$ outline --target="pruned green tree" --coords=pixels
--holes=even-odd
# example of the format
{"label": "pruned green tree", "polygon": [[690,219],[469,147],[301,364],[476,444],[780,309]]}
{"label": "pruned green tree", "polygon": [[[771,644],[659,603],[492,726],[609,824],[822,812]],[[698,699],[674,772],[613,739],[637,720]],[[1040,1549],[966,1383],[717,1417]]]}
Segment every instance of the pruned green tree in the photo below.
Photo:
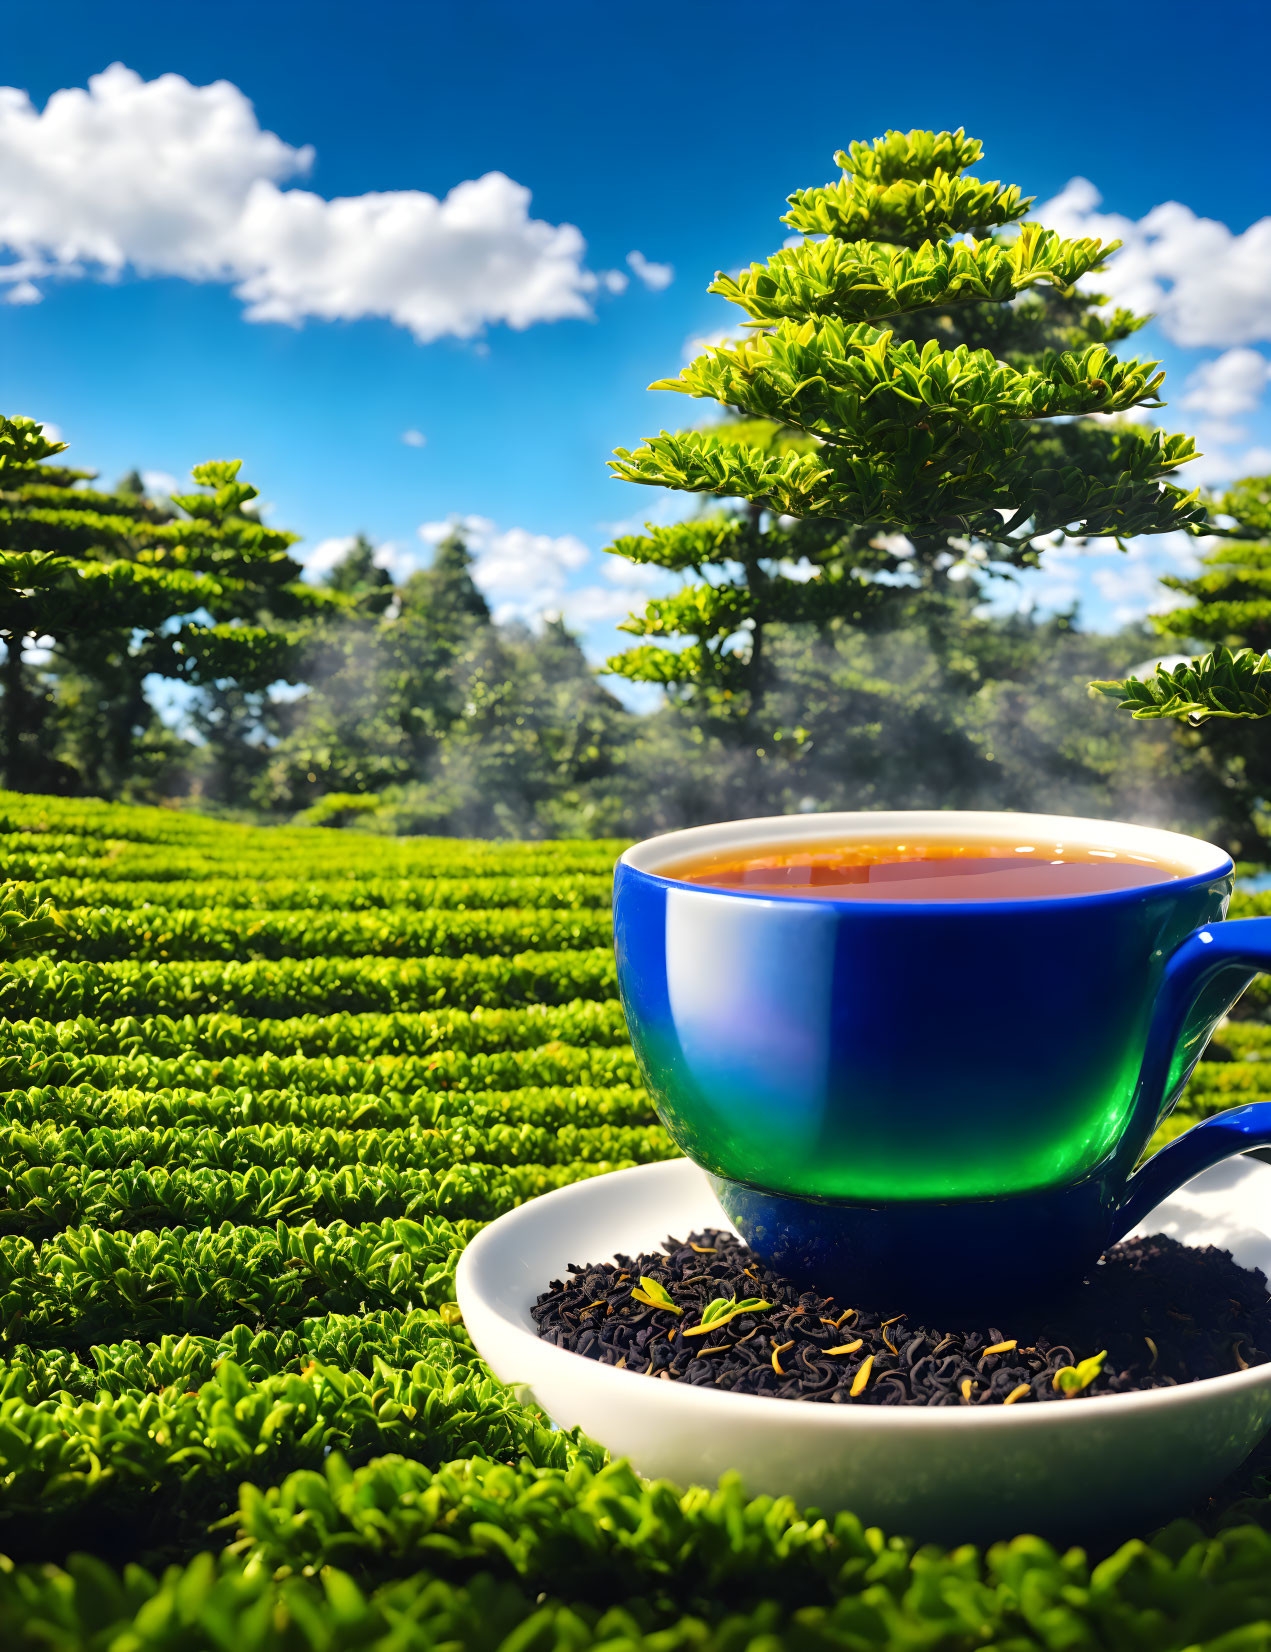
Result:
{"label": "pruned green tree", "polygon": [[[863,625],[890,603],[893,594],[873,576],[883,571],[895,575],[904,564],[876,533],[830,519],[780,519],[760,501],[751,501],[739,509],[709,512],[683,522],[620,538],[608,549],[631,560],[693,577],[671,595],[650,599],[644,611],[618,627],[642,637],[678,639],[679,647],[646,642],[608,661],[609,669],[634,680],[656,683],[693,702],[705,717],[737,722],[753,732],[773,676],[766,640],[772,627],[843,620]],[[737,420],[715,427],[712,435],[775,455],[795,455],[812,450],[809,437],[771,420]],[[814,570],[807,581],[791,576],[800,567]]]}
{"label": "pruned green tree", "polygon": [[[1221,542],[1204,556],[1202,571],[1192,577],[1166,576],[1161,584],[1189,600],[1153,619],[1156,630],[1182,647],[1207,641],[1212,651],[1190,660],[1158,667],[1152,675],[1092,683],[1092,692],[1115,699],[1136,718],[1168,718],[1198,726],[1212,719],[1261,719],[1271,712],[1271,476],[1243,478],[1215,502],[1215,530]],[[1222,527],[1224,519],[1234,519],[1234,528]]]}
{"label": "pruned green tree", "polygon": [[299,583],[300,566],[287,554],[294,535],[266,527],[251,512],[256,489],[238,479],[239,460],[198,465],[191,473],[198,490],[159,504],[128,484],[112,493],[92,489],[93,473],[53,463],[67,445],[50,441],[32,420],[0,418],[0,641],[4,648],[0,767],[7,787],[37,789],[48,772],[48,755],[41,701],[25,651],[36,642],[52,653],[53,668],[101,685],[99,727],[85,745],[95,754],[96,772],[86,777],[88,789],[114,792],[129,771],[135,747],[152,716],[143,685],[152,674],[199,686],[231,682],[250,689],[297,677],[316,620],[342,599]]}
{"label": "pruned green tree", "polygon": [[1143,323],[1076,283],[1100,270],[1119,243],[1065,239],[1025,217],[1030,203],[1017,188],[968,176],[982,146],[964,134],[912,131],[839,152],[840,180],[792,194],[784,222],[804,238],[735,276],[720,275],[709,289],[739,307],[742,338],[709,347],[676,377],[651,386],[720,404],[734,420],[652,437],[610,462],[620,479],[728,500],[724,509],[615,542],[616,553],[688,576],[683,590],[653,601],[624,627],[645,641],[608,662],[622,676],[668,685],[683,698],[736,703],[752,723],[766,687],[765,629],[776,624],[879,625],[913,617],[916,592],[935,589],[967,563],[1001,573],[1036,565],[1047,536],[1115,537],[1195,528],[1205,517],[1197,497],[1167,479],[1195,453],[1191,439],[1105,417],[1158,406],[1163,375],[1154,361],[1119,360],[1108,347]]}
{"label": "pruned green tree", "polygon": [[1185,601],[1151,620],[1164,645],[1192,657],[1163,661],[1148,674],[1091,682],[1090,693],[1111,699],[1136,719],[1173,723],[1199,774],[1204,774],[1222,803],[1220,836],[1234,854],[1264,860],[1271,849],[1271,743],[1257,723],[1271,715],[1271,476],[1242,479],[1212,503],[1214,544],[1195,576],[1167,576],[1162,583]]}

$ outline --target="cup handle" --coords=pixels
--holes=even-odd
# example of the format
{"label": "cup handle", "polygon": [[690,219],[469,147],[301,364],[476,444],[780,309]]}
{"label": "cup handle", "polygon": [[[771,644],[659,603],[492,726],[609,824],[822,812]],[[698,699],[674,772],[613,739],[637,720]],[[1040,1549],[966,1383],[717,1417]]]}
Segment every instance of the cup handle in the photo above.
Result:
{"label": "cup handle", "polygon": [[[1229,1010],[1257,974],[1271,970],[1271,917],[1257,917],[1202,927],[1187,938],[1168,961],[1153,1013],[1139,1087],[1139,1108],[1155,1108],[1154,1129],[1196,1066],[1217,1021]],[[1154,1207],[1193,1176],[1235,1154],[1271,1144],[1271,1101],[1241,1105],[1197,1123],[1151,1157],[1128,1181],[1116,1214],[1114,1240],[1132,1230]]]}

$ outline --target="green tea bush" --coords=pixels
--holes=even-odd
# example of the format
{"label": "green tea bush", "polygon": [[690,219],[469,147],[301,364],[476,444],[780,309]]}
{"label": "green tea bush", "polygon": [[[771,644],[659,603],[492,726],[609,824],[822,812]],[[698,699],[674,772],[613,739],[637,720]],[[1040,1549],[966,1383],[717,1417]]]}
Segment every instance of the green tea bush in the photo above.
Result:
{"label": "green tea bush", "polygon": [[538,949],[597,948],[609,939],[608,911],[541,912],[446,910],[433,915],[412,910],[359,913],[141,908],[133,912],[80,907],[61,915],[60,957],[100,961],[120,959],[304,959],[431,956],[450,959]]}
{"label": "green tea bush", "polygon": [[225,1056],[263,1053],[336,1056],[417,1053],[435,1050],[469,1053],[532,1049],[555,1043],[626,1046],[626,1025],[616,1002],[580,1002],[558,1006],[534,1005],[515,1010],[450,1011],[433,1014],[335,1014],[267,1020],[218,1014],[174,1020],[169,1016],[125,1017],[107,1024],[84,1017],[55,1022],[34,1020],[0,1027],[0,1049],[37,1048],[44,1052]]}
{"label": "green tea bush", "polygon": [[20,1398],[32,1403],[60,1395],[76,1400],[169,1388],[187,1392],[208,1381],[222,1362],[230,1359],[252,1380],[306,1369],[314,1362],[371,1375],[376,1361],[405,1369],[424,1359],[437,1368],[473,1363],[477,1358],[452,1304],[439,1309],[378,1310],[349,1315],[327,1314],[282,1331],[262,1331],[239,1323],[218,1337],[164,1334],[156,1343],[96,1343],[82,1355],[66,1349],[38,1350],[26,1348],[1,1368],[0,1399]]}
{"label": "green tea bush", "polygon": [[[651,1486],[578,1435],[559,1431],[490,1376],[470,1345],[453,1299],[456,1259],[480,1224],[539,1191],[672,1151],[641,1085],[616,996],[606,905],[614,843],[520,845],[372,839],[298,828],[272,832],[141,808],[0,794],[0,1111],[0,1645],[21,1652],[398,1652],[417,1647],[522,1652],[602,1646],[609,1652],[860,1652],[863,1648],[1248,1652],[1271,1644],[1271,1511],[1256,1463],[1192,1526],[1180,1524],[1107,1555],[1059,1554],[1037,1539],[949,1554],[740,1489]],[[1224,1024],[1161,1139],[1197,1117],[1260,1094],[1271,1038],[1256,990],[1243,1017]],[[1268,910],[1266,896],[1239,896],[1233,911]]]}
{"label": "green tea bush", "polygon": [[44,957],[18,959],[0,978],[0,1015],[22,1020],[33,1014],[58,1020],[87,1013],[99,1018],[160,1013],[177,1016],[222,1010],[259,1016],[325,1009],[355,1011],[440,1008],[508,1007],[536,1002],[562,1004],[579,997],[613,997],[616,981],[612,951],[608,946],[576,951],[530,952],[508,956],[410,959],[285,959],[269,961],[63,962]]}
{"label": "green tea bush", "polygon": [[518,1053],[470,1056],[463,1052],[439,1052],[426,1056],[382,1056],[363,1061],[347,1056],[229,1056],[215,1061],[182,1055],[168,1059],[143,1055],[77,1055],[61,1053],[0,1058],[0,1082],[50,1084],[54,1083],[141,1084],[163,1087],[183,1083],[196,1088],[199,1081],[273,1087],[330,1088],[334,1079],[371,1091],[385,1084],[422,1091],[454,1091],[477,1087],[514,1090],[530,1084],[604,1083],[634,1080],[638,1072],[630,1050],[577,1048],[551,1044],[539,1050]]}
{"label": "green tea bush", "polygon": [[421,1361],[404,1370],[375,1362],[371,1375],[314,1364],[301,1373],[270,1376],[254,1384],[232,1360],[222,1359],[212,1377],[193,1392],[128,1393],[75,1403],[58,1397],[32,1404],[18,1397],[0,1403],[0,1423],[11,1452],[4,1505],[0,1513],[0,1545],[12,1555],[56,1552],[86,1529],[113,1527],[112,1548],[123,1529],[134,1528],[131,1544],[148,1549],[206,1535],[208,1515],[228,1502],[244,1479],[273,1479],[297,1466],[317,1467],[333,1448],[364,1458],[387,1451],[409,1450],[415,1459],[436,1465],[452,1456],[482,1456],[557,1467],[581,1453],[598,1462],[600,1451],[534,1418],[502,1385],[474,1370],[456,1370]]}
{"label": "green tea bush", "polygon": [[75,1165],[40,1166],[0,1181],[0,1232],[20,1232],[36,1238],[55,1233],[68,1222],[92,1223],[102,1229],[126,1231],[231,1222],[245,1227],[287,1222],[371,1222],[393,1217],[423,1218],[436,1214],[487,1220],[524,1199],[548,1192],[580,1176],[628,1166],[634,1161],[621,1158],[559,1166],[521,1165],[500,1172],[486,1166],[452,1166],[442,1174],[384,1166],[324,1170],[293,1166],[278,1169],[214,1170],[201,1167],[151,1168],[128,1164],[114,1170],[87,1170]]}
{"label": "green tea bush", "polygon": [[[608,902],[612,880],[608,870],[601,874],[566,874],[549,880],[515,875],[386,879],[367,878],[346,882],[267,878],[246,882],[232,877],[145,882],[132,880],[128,895],[133,908],[260,910],[353,913],[390,909],[445,910],[484,910],[518,908],[546,911],[601,908]],[[31,895],[60,909],[110,907],[118,894],[110,877],[91,875],[47,877],[32,884]]]}
{"label": "green tea bush", "polygon": [[0,1107],[11,1122],[157,1127],[179,1123],[293,1123],[332,1128],[399,1128],[465,1122],[477,1131],[510,1119],[559,1130],[565,1123],[647,1125],[653,1115],[647,1093],[632,1086],[527,1087],[509,1091],[409,1094],[389,1088],[372,1093],[321,1087],[332,1078],[331,1068],[313,1074],[314,1089],[253,1090],[214,1083],[205,1089],[176,1086],[160,1091],[137,1088],[104,1089],[81,1083],[0,1092]]}

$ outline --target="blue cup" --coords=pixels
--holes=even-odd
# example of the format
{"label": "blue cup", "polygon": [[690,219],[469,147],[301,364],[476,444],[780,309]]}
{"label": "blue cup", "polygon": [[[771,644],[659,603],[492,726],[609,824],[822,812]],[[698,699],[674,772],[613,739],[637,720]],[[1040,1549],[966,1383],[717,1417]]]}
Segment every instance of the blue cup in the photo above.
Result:
{"label": "blue cup", "polygon": [[[1063,1288],[1182,1182],[1229,1155],[1271,1142],[1271,1103],[1248,1104],[1202,1122],[1136,1168],[1155,1129],[1175,1103],[1217,1023],[1271,957],[1271,918],[1224,922],[1235,869],[1224,851],[1190,837],[1128,824],[1020,814],[909,812],[824,814],[727,823],[668,834],[629,848],[615,868],[614,915],[619,988],[635,1051],[660,1117],[679,1147],[707,1172],[725,1211],[760,1258],[789,1278],[865,1306],[977,1310]],[[674,881],[664,871],[704,853],[736,856],[809,842],[943,837],[953,842],[989,838],[1079,843],[1164,860],[1183,873],[1163,882],[1090,894],[1021,899],[907,900],[778,897]]]}

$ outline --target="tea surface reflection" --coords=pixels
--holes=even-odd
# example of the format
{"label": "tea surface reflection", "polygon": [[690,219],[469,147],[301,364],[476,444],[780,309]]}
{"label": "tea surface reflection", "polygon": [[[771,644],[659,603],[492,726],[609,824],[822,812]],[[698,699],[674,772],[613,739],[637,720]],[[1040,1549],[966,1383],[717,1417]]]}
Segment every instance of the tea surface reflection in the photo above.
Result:
{"label": "tea surface reflection", "polygon": [[1138,852],[1098,845],[1037,840],[932,838],[897,841],[848,840],[778,844],[697,856],[659,868],[659,875],[688,884],[767,896],[831,899],[904,901],[1011,900],[1075,896],[1166,883],[1187,875],[1186,867]]}

